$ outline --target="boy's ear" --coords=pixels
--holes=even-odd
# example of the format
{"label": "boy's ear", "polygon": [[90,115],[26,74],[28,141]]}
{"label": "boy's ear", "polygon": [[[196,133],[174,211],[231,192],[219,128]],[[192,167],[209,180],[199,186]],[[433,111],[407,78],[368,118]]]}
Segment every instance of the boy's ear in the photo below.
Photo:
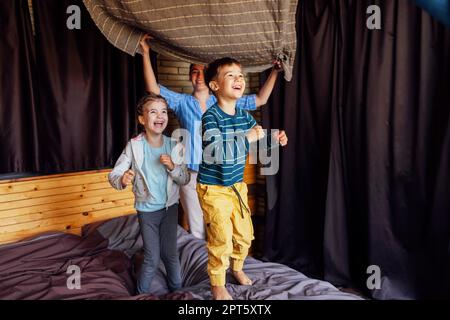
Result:
{"label": "boy's ear", "polygon": [[209,86],[212,91],[217,91],[219,88],[218,83],[214,80],[212,81],[210,81]]}
{"label": "boy's ear", "polygon": [[139,123],[142,125],[146,124],[145,123],[144,118],[142,115],[139,115],[138,118]]}

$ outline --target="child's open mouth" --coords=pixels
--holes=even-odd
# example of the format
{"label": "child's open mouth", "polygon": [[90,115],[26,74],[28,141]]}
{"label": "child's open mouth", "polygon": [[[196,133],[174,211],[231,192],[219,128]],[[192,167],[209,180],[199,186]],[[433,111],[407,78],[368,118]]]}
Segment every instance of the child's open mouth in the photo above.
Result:
{"label": "child's open mouth", "polygon": [[154,127],[159,128],[163,128],[163,127],[165,123],[164,121],[156,121],[153,123]]}
{"label": "child's open mouth", "polygon": [[236,90],[240,91],[242,89],[242,85],[233,85],[232,89],[233,88],[235,90]]}

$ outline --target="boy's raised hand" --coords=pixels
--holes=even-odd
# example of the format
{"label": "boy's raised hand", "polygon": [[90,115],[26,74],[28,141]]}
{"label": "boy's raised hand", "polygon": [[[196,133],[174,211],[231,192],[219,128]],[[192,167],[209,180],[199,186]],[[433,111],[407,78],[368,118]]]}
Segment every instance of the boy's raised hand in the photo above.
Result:
{"label": "boy's raised hand", "polygon": [[122,185],[124,188],[128,186],[132,181],[134,179],[135,173],[130,169],[123,174],[121,181]]}
{"label": "boy's raised hand", "polygon": [[250,142],[248,143],[252,143],[261,139],[264,138],[265,134],[262,127],[258,125],[257,125],[248,131],[247,136],[247,140]]}
{"label": "boy's raised hand", "polygon": [[150,46],[148,42],[148,40],[153,39],[149,34],[145,34],[145,35],[141,37],[139,44],[142,50],[143,54],[149,54],[150,50]]}
{"label": "boy's raised hand", "polygon": [[276,141],[280,143],[281,146],[283,146],[287,145],[288,139],[286,134],[284,130],[279,131],[275,132],[272,136]]}
{"label": "boy's raised hand", "polygon": [[175,166],[170,156],[171,155],[163,154],[160,157],[160,163],[164,165],[169,171],[171,171],[173,170]]}
{"label": "boy's raised hand", "polygon": [[283,63],[279,60],[275,60],[273,61],[272,62],[273,66],[273,70],[277,71],[275,72],[279,72],[283,71],[282,64]]}

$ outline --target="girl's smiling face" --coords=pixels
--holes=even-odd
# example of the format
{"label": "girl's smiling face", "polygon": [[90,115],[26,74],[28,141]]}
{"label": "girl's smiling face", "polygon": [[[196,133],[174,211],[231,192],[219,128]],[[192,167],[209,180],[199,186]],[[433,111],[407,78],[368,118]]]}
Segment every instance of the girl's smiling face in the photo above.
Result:
{"label": "girl's smiling face", "polygon": [[168,110],[167,105],[162,101],[159,100],[155,101],[151,101],[144,106],[143,115],[138,116],[141,126],[142,124],[147,132],[155,134],[162,134],[167,126],[168,122]]}

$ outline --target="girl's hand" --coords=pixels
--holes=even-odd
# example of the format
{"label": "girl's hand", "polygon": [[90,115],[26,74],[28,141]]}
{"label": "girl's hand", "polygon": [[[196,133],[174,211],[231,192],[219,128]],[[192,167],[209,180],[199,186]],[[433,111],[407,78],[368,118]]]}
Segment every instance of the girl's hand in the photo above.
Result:
{"label": "girl's hand", "polygon": [[125,172],[122,177],[121,180],[122,185],[124,188],[128,186],[132,181],[134,179],[135,173],[130,169]]}
{"label": "girl's hand", "polygon": [[160,157],[160,163],[164,165],[169,171],[171,171],[173,170],[175,166],[170,156],[166,154],[162,154]]}

